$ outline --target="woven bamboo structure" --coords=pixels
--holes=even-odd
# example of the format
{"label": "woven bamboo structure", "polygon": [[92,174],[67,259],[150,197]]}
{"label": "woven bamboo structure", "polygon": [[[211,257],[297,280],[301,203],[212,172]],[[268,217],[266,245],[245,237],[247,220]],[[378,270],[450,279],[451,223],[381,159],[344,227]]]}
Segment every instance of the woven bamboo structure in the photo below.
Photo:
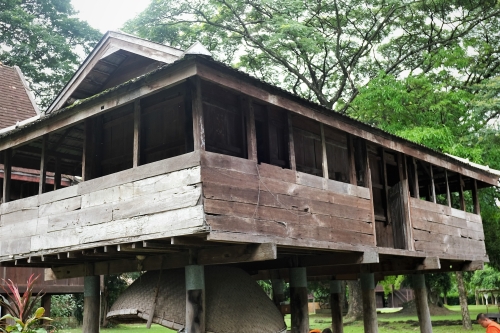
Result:
{"label": "woven bamboo structure", "polygon": [[[220,333],[228,333],[232,332],[249,333],[259,332],[266,333],[277,333],[286,331],[286,326],[279,311],[262,289],[250,276],[241,269],[229,267],[216,266],[205,268],[206,302],[206,322],[207,332]],[[184,328],[186,303],[185,288],[185,277],[184,268],[175,270],[151,271],[146,273],[133,283],[116,301],[107,315],[108,319],[117,322],[128,322],[142,320],[148,320],[154,306],[153,322],[169,328],[179,330]],[[159,285],[159,290],[155,305],[156,289]]]}

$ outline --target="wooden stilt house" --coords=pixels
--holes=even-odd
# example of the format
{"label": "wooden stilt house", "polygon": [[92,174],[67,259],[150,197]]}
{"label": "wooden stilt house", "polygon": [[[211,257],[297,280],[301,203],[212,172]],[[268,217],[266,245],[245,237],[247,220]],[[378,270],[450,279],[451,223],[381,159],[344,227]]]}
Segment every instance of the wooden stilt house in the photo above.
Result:
{"label": "wooden stilt house", "polygon": [[[218,62],[199,43],[184,51],[153,43],[121,33],[109,32],[105,36],[44,114],[23,124],[0,131],[0,162],[4,164],[3,201],[0,207],[0,264],[5,267],[47,267],[47,278],[54,279],[85,276],[90,287],[93,276],[140,270],[153,270],[222,264],[237,266],[258,279],[291,279],[295,297],[304,302],[304,280],[362,279],[368,302],[374,302],[373,281],[386,275],[479,269],[487,259],[477,193],[479,189],[498,185],[499,172],[426,148],[310,102]],[[11,171],[14,167],[37,168],[40,172],[39,187],[13,201]],[[57,181],[62,173],[75,176],[82,182],[63,188],[45,185],[47,172],[53,172]],[[292,332],[306,332],[304,319],[293,315],[302,310],[292,308]],[[370,311],[365,319],[365,331],[373,332],[376,315]],[[186,316],[187,332],[202,332],[204,328],[189,326],[193,316]],[[196,305],[188,305],[190,313],[201,311]]]}

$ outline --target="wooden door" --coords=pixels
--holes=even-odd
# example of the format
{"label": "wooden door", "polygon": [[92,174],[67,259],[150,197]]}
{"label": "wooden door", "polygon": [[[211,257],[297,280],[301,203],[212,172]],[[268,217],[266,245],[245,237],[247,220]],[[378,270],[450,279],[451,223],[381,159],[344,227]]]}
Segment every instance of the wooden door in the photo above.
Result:
{"label": "wooden door", "polygon": [[394,244],[394,248],[401,249],[408,249],[409,239],[409,192],[407,180],[403,180],[390,188],[388,198],[388,204],[390,212],[393,234]]}

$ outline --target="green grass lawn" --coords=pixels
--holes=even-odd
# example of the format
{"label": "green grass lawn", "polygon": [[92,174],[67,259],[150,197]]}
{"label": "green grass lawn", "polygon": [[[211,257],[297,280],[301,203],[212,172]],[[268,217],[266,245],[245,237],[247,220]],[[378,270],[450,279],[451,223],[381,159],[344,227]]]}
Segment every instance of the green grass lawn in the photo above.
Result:
{"label": "green grass lawn", "polygon": [[[378,314],[379,324],[379,333],[414,333],[420,330],[414,323],[408,321],[416,322],[418,320],[416,315],[412,316],[399,314],[398,312],[392,313],[390,312]],[[102,329],[101,332],[110,333],[172,333],[177,332],[154,324],[150,330],[146,329],[145,324],[120,325],[115,328],[109,329]],[[310,315],[310,327],[322,329],[330,326],[331,320],[328,314],[317,314],[315,315]],[[444,316],[432,316],[432,321],[445,320],[461,320],[460,306],[448,306],[452,313]],[[462,329],[461,325],[449,325],[447,326],[433,326],[433,332],[438,333],[460,332]],[[360,321],[348,324],[344,328],[344,333],[363,333],[363,323]],[[478,313],[483,312],[487,312],[485,306],[481,306],[469,305],[469,310],[473,322]],[[82,333],[81,329],[72,329],[70,330],[61,330],[60,333]],[[497,306],[491,306],[487,309],[489,313],[498,312]],[[485,329],[474,323],[474,331],[483,332]],[[286,324],[290,327],[290,315],[286,315],[285,320]]]}

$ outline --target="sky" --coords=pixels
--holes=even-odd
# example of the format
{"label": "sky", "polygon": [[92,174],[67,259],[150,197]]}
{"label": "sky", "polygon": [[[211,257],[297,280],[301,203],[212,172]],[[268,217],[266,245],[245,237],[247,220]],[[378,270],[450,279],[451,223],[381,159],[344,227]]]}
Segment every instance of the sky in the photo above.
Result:
{"label": "sky", "polygon": [[145,9],[151,1],[149,0],[71,0],[72,5],[79,13],[77,16],[81,19],[86,21],[93,27],[104,33],[109,30],[117,30],[121,28],[126,21],[134,17]]}

